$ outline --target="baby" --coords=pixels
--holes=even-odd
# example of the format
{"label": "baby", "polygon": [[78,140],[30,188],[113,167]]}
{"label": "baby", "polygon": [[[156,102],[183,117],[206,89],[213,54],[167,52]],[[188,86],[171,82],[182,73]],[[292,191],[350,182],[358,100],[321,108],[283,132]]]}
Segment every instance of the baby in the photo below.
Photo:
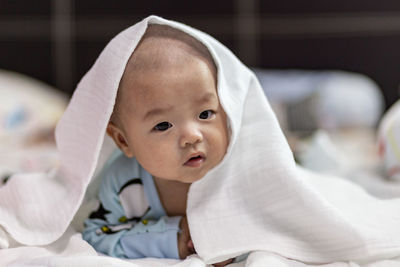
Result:
{"label": "baby", "polygon": [[150,257],[183,259],[195,252],[185,215],[187,194],[190,184],[200,179],[223,159],[229,142],[229,135],[226,115],[219,101],[217,90],[217,68],[210,53],[206,47],[188,34],[168,26],[155,24],[149,26],[128,62],[121,80],[113,113],[107,128],[107,133],[114,141],[120,151],[110,158],[102,173],[102,181],[99,193],[100,206],[86,221],[83,236],[97,251],[112,256],[124,258],[137,258]]}

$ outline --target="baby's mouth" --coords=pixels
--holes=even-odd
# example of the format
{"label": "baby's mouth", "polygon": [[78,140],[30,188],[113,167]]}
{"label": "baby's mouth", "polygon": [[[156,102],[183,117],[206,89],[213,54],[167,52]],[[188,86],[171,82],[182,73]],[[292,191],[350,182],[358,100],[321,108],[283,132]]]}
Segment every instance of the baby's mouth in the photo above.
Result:
{"label": "baby's mouth", "polygon": [[205,157],[201,155],[198,155],[194,156],[190,158],[186,161],[184,165],[186,166],[193,167],[198,167],[204,162],[205,158]]}

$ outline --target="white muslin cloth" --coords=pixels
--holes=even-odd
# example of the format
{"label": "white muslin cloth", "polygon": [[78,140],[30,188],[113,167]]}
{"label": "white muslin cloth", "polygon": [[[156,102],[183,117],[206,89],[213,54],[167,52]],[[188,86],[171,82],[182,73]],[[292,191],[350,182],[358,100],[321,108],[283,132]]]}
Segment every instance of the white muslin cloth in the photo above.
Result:
{"label": "white muslin cloth", "polygon": [[[264,251],[267,256],[261,257],[265,253],[249,255],[248,266],[264,266],[262,262],[281,262],[281,266],[304,266],[286,264],[287,259],[303,264],[319,264],[339,262],[355,262],[362,264],[392,258],[400,255],[400,199],[381,200],[370,196],[357,186],[340,179],[314,174],[297,166],[275,116],[254,74],[246,67],[224,46],[208,35],[182,24],[166,20],[156,16],[150,16],[119,34],[107,45],[93,66],[80,82],[65,113],[57,126],[56,137],[61,165],[51,173],[23,174],[13,176],[7,184],[0,188],[0,224],[12,239],[22,245],[42,246],[51,244],[63,235],[82,202],[87,187],[96,169],[101,167],[98,156],[107,157],[103,144],[107,123],[112,112],[119,83],[126,64],[149,23],[166,24],[188,33],[200,41],[210,50],[218,69],[218,92],[221,103],[227,114],[231,133],[227,154],[221,163],[200,180],[191,185],[188,197],[187,213],[191,234],[198,256],[190,260],[199,266],[224,260],[251,251]],[[91,261],[93,256],[89,250],[86,266],[101,266],[100,260]],[[104,266],[111,261],[105,257]]]}

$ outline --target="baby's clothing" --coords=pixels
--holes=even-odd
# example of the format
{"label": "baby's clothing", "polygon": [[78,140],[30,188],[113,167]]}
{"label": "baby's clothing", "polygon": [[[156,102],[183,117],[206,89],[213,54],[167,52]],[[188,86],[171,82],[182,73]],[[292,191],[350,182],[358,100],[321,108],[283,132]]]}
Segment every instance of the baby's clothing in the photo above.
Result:
{"label": "baby's clothing", "polygon": [[97,251],[114,257],[127,258],[137,258],[150,257],[179,259],[177,236],[179,229],[180,216],[168,217],[160,201],[154,181],[151,175],[141,167],[135,158],[128,158],[122,152],[118,151],[117,155],[112,156],[101,174],[102,180],[99,191],[100,206],[85,222],[85,229],[82,234],[84,239],[92,245]]}

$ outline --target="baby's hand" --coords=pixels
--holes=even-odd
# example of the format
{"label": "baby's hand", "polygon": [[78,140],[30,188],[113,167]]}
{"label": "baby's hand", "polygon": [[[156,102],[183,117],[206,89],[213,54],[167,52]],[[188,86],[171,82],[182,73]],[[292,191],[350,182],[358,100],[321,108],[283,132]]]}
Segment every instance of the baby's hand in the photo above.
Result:
{"label": "baby's hand", "polygon": [[179,256],[181,259],[185,259],[188,256],[192,254],[196,253],[191,239],[187,220],[186,216],[183,216],[180,222],[180,227],[181,231],[178,235],[178,244]]}
{"label": "baby's hand", "polygon": [[[183,216],[180,222],[180,227],[181,231],[178,235],[178,242],[179,256],[181,259],[185,259],[188,256],[196,253],[193,243],[190,236],[190,233],[186,216]],[[224,266],[233,262],[233,258],[225,261],[213,264],[213,266],[217,267]]]}

